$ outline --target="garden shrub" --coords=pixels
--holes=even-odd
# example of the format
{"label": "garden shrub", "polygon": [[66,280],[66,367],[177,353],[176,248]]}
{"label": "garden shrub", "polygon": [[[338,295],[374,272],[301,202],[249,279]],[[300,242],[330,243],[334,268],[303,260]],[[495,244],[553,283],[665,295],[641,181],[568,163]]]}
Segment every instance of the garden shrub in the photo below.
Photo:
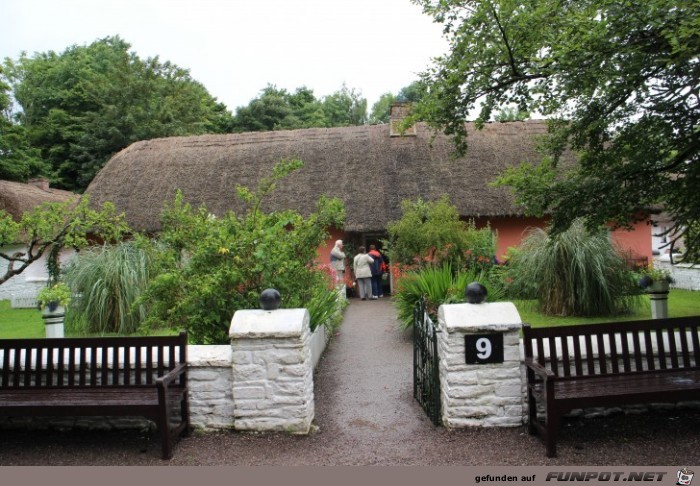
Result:
{"label": "garden shrub", "polygon": [[479,282],[487,288],[487,301],[496,301],[504,299],[505,293],[498,280],[489,279],[489,272],[473,267],[455,272],[450,263],[446,263],[439,266],[435,266],[407,272],[400,281],[394,297],[394,303],[402,328],[410,328],[413,324],[413,310],[420,297],[425,296],[426,310],[433,321],[437,323],[437,311],[441,304],[459,303],[466,302],[465,289],[471,282]]}
{"label": "garden shrub", "polygon": [[282,296],[282,307],[289,308],[307,307],[310,311],[312,329],[324,323],[339,306],[331,275],[315,264],[318,246],[328,238],[328,227],[343,225],[344,209],[341,201],[323,197],[318,201],[316,212],[305,218],[293,211],[263,213],[260,208],[263,200],[288,173],[301,167],[301,160],[279,162],[271,176],[263,179],[255,192],[239,187],[237,195],[247,203],[246,211],[239,215],[231,212],[219,217],[212,216],[204,206],[194,209],[184,201],[183,195],[178,192],[173,203],[163,213],[161,234],[154,244],[159,246],[158,273],[142,298],[153,303],[147,325],[167,324],[188,329],[192,342],[202,344],[227,343],[231,318],[238,309],[258,309],[260,293],[267,288],[276,288]]}
{"label": "garden shrub", "polygon": [[491,264],[496,251],[496,237],[489,227],[477,230],[473,219],[468,222],[460,220],[456,207],[451,204],[448,197],[444,196],[436,202],[425,202],[419,198],[416,202],[402,201],[402,217],[397,221],[390,222],[387,229],[389,237],[386,248],[390,261],[402,265],[413,265],[416,269],[450,263],[455,270],[470,266],[484,268]]}
{"label": "garden shrub", "polygon": [[509,260],[510,297],[526,299],[537,299],[540,311],[546,315],[573,316],[609,316],[632,312],[639,303],[639,290],[634,273],[629,270],[620,249],[616,247],[605,229],[592,232],[587,229],[582,221],[575,221],[567,231],[557,234],[551,234],[547,231],[535,229],[528,234]]}

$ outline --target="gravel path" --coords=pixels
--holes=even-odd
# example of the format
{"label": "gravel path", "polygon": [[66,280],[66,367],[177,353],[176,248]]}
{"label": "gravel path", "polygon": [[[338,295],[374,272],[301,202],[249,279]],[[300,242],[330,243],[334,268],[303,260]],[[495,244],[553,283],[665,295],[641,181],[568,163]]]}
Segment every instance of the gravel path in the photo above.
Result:
{"label": "gravel path", "polygon": [[171,461],[161,461],[157,435],[134,431],[110,432],[3,431],[0,440],[0,465],[280,465],[453,465],[488,466],[507,465],[528,466],[547,465],[683,465],[700,463],[700,410],[666,410],[634,415],[618,414],[604,418],[569,420],[562,427],[557,458],[546,459],[541,439],[528,435],[525,428],[473,428],[450,431],[433,426],[412,396],[412,347],[410,335],[399,330],[389,300],[363,301],[353,299],[346,312],[344,323],[330,343],[315,375],[315,416],[313,433],[307,436],[221,432],[196,433],[178,442]]}

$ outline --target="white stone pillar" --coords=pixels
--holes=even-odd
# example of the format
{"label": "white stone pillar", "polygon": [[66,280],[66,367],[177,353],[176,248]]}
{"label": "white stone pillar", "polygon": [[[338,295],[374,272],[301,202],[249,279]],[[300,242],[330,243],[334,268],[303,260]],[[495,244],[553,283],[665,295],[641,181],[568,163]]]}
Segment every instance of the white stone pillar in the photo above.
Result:
{"label": "white stone pillar", "polygon": [[651,305],[652,319],[664,319],[668,318],[668,299],[670,283],[663,281],[656,281],[658,282],[653,282],[649,289],[649,294]]}
{"label": "white stone pillar", "polygon": [[42,317],[44,321],[46,337],[49,338],[64,338],[64,326],[65,308],[62,306],[58,306],[53,310],[49,310],[49,307],[45,306],[42,310]]}
{"label": "white stone pillar", "polygon": [[313,368],[310,346],[311,334],[309,324],[310,317],[307,309],[278,309],[274,310],[241,310],[234,314],[229,333],[232,347],[234,428],[238,430],[277,431],[305,434],[309,432],[314,415]]}
{"label": "white stone pillar", "polygon": [[[523,323],[515,306],[509,302],[441,305],[438,311],[438,345],[442,416],[442,424],[448,428],[475,426],[518,426],[522,424],[523,406],[519,332]],[[467,363],[467,340],[469,344],[470,360],[477,363]],[[498,347],[502,339],[502,359]]]}

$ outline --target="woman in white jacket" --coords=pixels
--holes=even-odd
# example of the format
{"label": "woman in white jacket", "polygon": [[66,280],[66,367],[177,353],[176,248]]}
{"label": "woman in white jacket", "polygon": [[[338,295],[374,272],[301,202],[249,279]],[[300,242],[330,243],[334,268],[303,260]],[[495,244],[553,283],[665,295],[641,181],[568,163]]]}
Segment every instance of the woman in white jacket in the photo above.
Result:
{"label": "woman in white jacket", "polygon": [[343,240],[337,240],[333,248],[330,253],[330,264],[332,268],[336,271],[336,285],[344,284],[345,263],[346,254],[342,251],[343,249]]}
{"label": "woman in white jacket", "polygon": [[374,262],[373,258],[368,255],[364,246],[360,246],[358,249],[359,253],[355,257],[353,263],[353,268],[358,285],[359,293],[361,300],[365,300],[374,298],[372,294],[371,279],[371,270],[370,265]]}

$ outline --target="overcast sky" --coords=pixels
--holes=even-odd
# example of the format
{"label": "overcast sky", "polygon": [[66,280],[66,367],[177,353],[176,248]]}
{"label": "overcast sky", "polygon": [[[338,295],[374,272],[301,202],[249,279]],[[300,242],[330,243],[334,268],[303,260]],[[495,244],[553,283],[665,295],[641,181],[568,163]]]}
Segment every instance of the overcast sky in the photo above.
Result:
{"label": "overcast sky", "polygon": [[396,92],[418,78],[417,74],[428,66],[431,58],[445,53],[447,45],[441,34],[441,27],[409,0],[50,0],[0,0],[0,58],[17,59],[23,50],[30,54],[52,50],[60,52],[72,45],[86,45],[100,38],[118,35],[131,44],[134,51],[143,59],[155,56],[189,70],[192,77],[203,84],[210,93],[234,112],[236,107],[246,105],[269,83],[291,91],[301,86],[310,87],[319,98],[340,89],[343,84],[360,91],[368,100],[368,109],[385,92]]}

